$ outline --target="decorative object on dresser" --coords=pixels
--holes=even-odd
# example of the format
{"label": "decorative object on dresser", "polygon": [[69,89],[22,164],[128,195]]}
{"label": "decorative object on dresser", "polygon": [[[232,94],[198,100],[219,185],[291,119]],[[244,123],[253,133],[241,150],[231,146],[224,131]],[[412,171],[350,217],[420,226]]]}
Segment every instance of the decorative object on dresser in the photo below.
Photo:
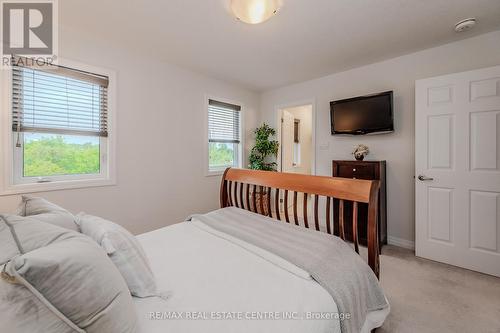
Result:
{"label": "decorative object on dresser", "polygon": [[359,161],[363,161],[364,157],[368,155],[369,154],[369,150],[368,146],[361,144],[360,144],[356,146],[352,153],[352,154],[358,162]]}
{"label": "decorative object on dresser", "polygon": [[[332,160],[332,173],[333,177],[339,177],[372,180],[380,180],[378,216],[377,220],[380,248],[383,244],[387,244],[387,217],[386,213],[387,209],[386,198],[386,161],[354,161]],[[361,244],[366,246],[367,242],[366,228],[368,212],[368,208],[366,204],[359,203],[358,206],[358,232],[360,245]],[[338,200],[334,200],[334,229],[335,235],[339,236],[339,207]],[[345,202],[343,210],[344,221],[352,221],[352,203]],[[353,237],[353,232],[352,227],[347,226],[345,232],[346,239],[352,241]]]}

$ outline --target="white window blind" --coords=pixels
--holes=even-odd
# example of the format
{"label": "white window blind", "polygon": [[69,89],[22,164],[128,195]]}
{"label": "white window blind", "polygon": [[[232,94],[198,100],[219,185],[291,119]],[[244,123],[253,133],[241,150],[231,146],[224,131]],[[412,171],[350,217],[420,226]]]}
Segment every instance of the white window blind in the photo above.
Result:
{"label": "white window blind", "polygon": [[16,132],[40,132],[73,135],[87,135],[108,137],[107,89],[109,82],[108,77],[60,66],[48,65],[38,66],[30,64],[22,58],[17,58],[12,69],[12,129]]}
{"label": "white window blind", "polygon": [[208,109],[208,120],[209,142],[226,143],[240,143],[240,122],[241,106],[220,102],[210,99]]}

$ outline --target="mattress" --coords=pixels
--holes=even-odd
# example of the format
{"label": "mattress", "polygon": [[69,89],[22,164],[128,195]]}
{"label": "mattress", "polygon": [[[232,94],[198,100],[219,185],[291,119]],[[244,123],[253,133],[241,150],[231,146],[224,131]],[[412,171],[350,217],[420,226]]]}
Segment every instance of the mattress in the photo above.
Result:
{"label": "mattress", "polygon": [[[162,297],[134,298],[134,302],[138,315],[140,332],[148,333],[183,332],[297,332],[318,333],[322,332],[335,333],[340,332],[340,323],[336,316],[337,307],[331,296],[303,270],[266,251],[219,233],[215,230],[195,220],[170,226],[137,236],[149,259]],[[390,310],[386,310],[369,313],[362,332],[368,332],[372,329],[381,325]]]}

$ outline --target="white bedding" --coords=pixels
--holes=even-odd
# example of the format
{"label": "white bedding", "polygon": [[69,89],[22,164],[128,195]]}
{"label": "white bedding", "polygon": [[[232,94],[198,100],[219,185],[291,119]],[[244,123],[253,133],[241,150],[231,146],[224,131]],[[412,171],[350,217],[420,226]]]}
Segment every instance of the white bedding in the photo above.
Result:
{"label": "white bedding", "polygon": [[[304,271],[288,262],[268,252],[220,233],[205,225],[195,221],[174,225],[137,236],[149,259],[160,291],[169,292],[171,296],[166,300],[156,298],[134,299],[139,318],[140,332],[147,333],[182,332],[282,332],[335,333],[340,332],[339,320],[335,319],[324,320],[320,319],[298,320],[303,316],[312,313],[332,314],[337,312],[337,307],[331,296]],[[390,309],[371,313],[368,317],[362,332],[368,332],[382,323]],[[255,319],[259,316],[281,318],[264,320]]]}

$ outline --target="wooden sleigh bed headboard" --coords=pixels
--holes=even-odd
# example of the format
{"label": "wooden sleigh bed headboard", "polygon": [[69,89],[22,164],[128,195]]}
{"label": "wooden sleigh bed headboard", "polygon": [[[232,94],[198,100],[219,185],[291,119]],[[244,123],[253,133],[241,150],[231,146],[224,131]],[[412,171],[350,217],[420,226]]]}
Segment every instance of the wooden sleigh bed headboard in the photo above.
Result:
{"label": "wooden sleigh bed headboard", "polygon": [[[375,181],[296,174],[229,168],[224,173],[221,184],[220,193],[220,204],[222,208],[232,206],[269,216],[278,220],[292,223],[289,210],[289,192],[293,192],[293,223],[306,227],[336,235],[345,240],[344,201],[352,201],[352,217],[353,241],[355,250],[359,255],[359,246],[357,229],[358,203],[368,203],[368,211],[367,235],[368,241],[368,264],[372,269],[377,277],[379,277],[379,243],[377,225],[377,216],[379,181]],[[333,199],[338,201],[338,211],[339,223],[338,228],[334,228],[331,223],[333,204]],[[325,226],[320,226],[319,207],[320,198],[326,201],[325,208]],[[310,226],[308,215],[308,196],[314,197],[313,211],[314,225]],[[299,218],[298,193],[302,193],[302,219]]]}

